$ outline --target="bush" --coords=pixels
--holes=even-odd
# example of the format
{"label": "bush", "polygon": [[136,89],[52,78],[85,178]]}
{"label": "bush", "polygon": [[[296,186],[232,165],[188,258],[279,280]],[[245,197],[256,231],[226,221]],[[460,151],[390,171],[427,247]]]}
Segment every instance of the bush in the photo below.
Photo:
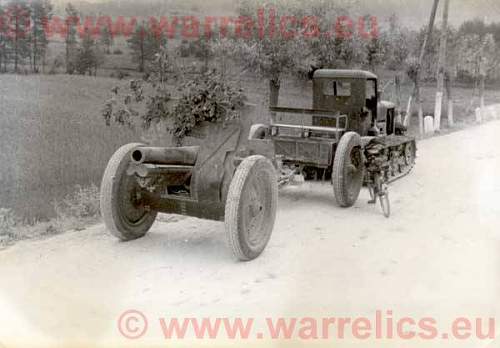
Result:
{"label": "bush", "polygon": [[10,209],[0,208],[0,241],[4,238],[10,238],[14,234],[14,230],[16,223],[16,217],[12,210]]}
{"label": "bush", "polygon": [[66,196],[61,203],[55,203],[55,208],[58,218],[63,219],[71,218],[80,219],[86,219],[100,217],[99,202],[99,188],[93,184],[85,188],[77,184],[75,192]]}
{"label": "bush", "polygon": [[191,48],[189,42],[185,39],[183,39],[179,47],[180,56],[183,58],[186,58],[194,54],[191,50]]}
{"label": "bush", "polygon": [[163,123],[179,145],[182,138],[190,134],[193,129],[204,122],[219,123],[223,124],[230,121],[239,119],[241,110],[246,100],[243,90],[235,88],[224,79],[222,75],[213,70],[200,75],[190,76],[184,76],[184,80],[177,88],[178,98],[172,98],[163,81],[163,73],[153,72],[149,77],[147,81],[135,80],[130,81],[128,93],[120,96],[118,87],[113,88],[113,97],[106,102],[102,111],[102,115],[108,127],[113,122],[121,125],[125,125],[132,128],[140,121],[144,130],[149,130],[151,126]]}
{"label": "bush", "polygon": [[198,125],[206,121],[214,123],[223,123],[238,119],[240,116],[240,111],[246,101],[246,97],[242,90],[236,89],[225,81],[223,77],[214,71],[202,74],[195,79],[187,81],[180,85],[179,89],[181,95],[174,107],[170,117],[174,123],[169,129],[176,138],[182,138],[187,135]]}
{"label": "bush", "polygon": [[30,224],[17,222],[19,221],[12,210],[8,209],[0,208],[0,248],[11,245],[18,241],[35,238],[51,236],[71,230],[83,230],[88,226],[98,221],[100,216],[99,201],[99,188],[95,185],[91,185],[86,187],[81,186],[77,186],[75,192],[66,196],[62,202],[54,203],[57,217],[48,221],[37,221]]}
{"label": "bush", "polygon": [[130,74],[126,72],[124,72],[120,70],[117,73],[117,78],[121,80],[126,78],[130,77]]}
{"label": "bush", "polygon": [[130,77],[130,74],[126,72],[120,71],[122,70],[117,70],[116,72],[112,72],[110,75],[111,78],[116,78],[120,80]]}

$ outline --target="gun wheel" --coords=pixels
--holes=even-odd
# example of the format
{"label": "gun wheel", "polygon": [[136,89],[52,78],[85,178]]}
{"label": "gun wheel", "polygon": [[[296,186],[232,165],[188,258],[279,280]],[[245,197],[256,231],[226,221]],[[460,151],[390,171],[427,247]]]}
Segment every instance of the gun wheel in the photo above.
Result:
{"label": "gun wheel", "polygon": [[239,165],[231,182],[225,208],[225,227],[228,243],[235,257],[241,261],[248,261],[257,258],[264,250],[270,239],[274,224],[276,215],[278,195],[278,182],[275,168],[269,160],[262,156],[249,156]]}
{"label": "gun wheel", "polygon": [[361,138],[356,132],[347,132],[341,139],[336,149],[333,167],[332,181],[335,197],[338,204],[342,207],[352,207],[358,199],[363,182],[365,168]]}
{"label": "gun wheel", "polygon": [[127,171],[130,161],[130,155],[133,150],[142,144],[133,143],[123,146],[117,150],[108,163],[102,181],[100,195],[100,203],[101,213],[106,226],[111,233],[122,240],[126,241],[136,239],[145,235],[155,221],[157,213],[150,210],[140,204],[138,194],[140,189],[134,177],[127,175]]}

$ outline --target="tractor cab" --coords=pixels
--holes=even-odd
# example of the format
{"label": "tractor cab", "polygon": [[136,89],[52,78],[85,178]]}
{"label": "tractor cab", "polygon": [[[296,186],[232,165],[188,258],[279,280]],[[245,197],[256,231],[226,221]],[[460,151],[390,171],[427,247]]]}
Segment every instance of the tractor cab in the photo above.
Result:
{"label": "tractor cab", "polygon": [[[395,104],[388,102],[379,102],[378,79],[376,75],[368,71],[354,70],[344,70],[320,69],[315,71],[313,78],[313,109],[318,110],[333,111],[347,116],[347,130],[357,132],[362,136],[382,134],[390,134],[394,133],[394,126]],[[328,119],[318,117],[313,119],[313,126],[329,127]]]}

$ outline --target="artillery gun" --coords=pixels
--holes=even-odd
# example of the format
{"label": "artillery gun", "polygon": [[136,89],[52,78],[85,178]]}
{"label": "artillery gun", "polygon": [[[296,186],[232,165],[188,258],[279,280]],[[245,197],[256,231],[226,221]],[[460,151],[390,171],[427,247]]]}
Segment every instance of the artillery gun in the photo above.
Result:
{"label": "artillery gun", "polygon": [[225,222],[225,229],[228,242],[236,258],[243,261],[251,260],[260,255],[269,241],[274,224],[278,200],[277,172],[270,159],[264,156],[256,154],[242,158],[237,157],[237,149],[242,147],[245,139],[241,134],[242,125],[237,122],[224,125],[207,123],[197,127],[196,133],[185,139],[183,147],[150,147],[143,144],[129,144],[122,147],[112,156],[105,171],[101,186],[101,210],[105,224],[114,235],[123,240],[131,240],[139,238],[146,234],[154,222],[158,212],[184,215]]}
{"label": "artillery gun", "polygon": [[225,222],[226,238],[235,258],[244,261],[252,260],[262,253],[271,237],[277,210],[278,186],[290,182],[295,175],[332,181],[335,197],[340,207],[350,207],[357,201],[363,183],[369,187],[373,202],[379,199],[386,215],[390,215],[387,184],[409,173],[414,164],[416,150],[415,139],[405,135],[405,129],[396,122],[394,104],[380,101],[377,91],[377,76],[364,71],[322,69],[315,72],[313,78],[313,109],[270,107],[272,121],[268,125],[260,124],[252,125],[247,136],[241,123],[217,124],[208,123],[201,125],[191,137],[186,138],[182,147],[152,147],[138,143],[122,146],[111,158],[105,171],[101,186],[101,210],[106,226],[114,235],[123,240],[131,240],[144,236],[152,226],[158,213],[172,213]]}

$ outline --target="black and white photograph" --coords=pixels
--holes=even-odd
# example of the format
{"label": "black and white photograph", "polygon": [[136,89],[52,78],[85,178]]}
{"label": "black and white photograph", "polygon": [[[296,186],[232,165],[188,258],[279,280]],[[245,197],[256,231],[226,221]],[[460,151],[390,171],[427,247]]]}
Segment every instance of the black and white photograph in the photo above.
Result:
{"label": "black and white photograph", "polygon": [[0,348],[217,347],[333,347],[500,348],[500,209],[500,0],[0,0]]}

